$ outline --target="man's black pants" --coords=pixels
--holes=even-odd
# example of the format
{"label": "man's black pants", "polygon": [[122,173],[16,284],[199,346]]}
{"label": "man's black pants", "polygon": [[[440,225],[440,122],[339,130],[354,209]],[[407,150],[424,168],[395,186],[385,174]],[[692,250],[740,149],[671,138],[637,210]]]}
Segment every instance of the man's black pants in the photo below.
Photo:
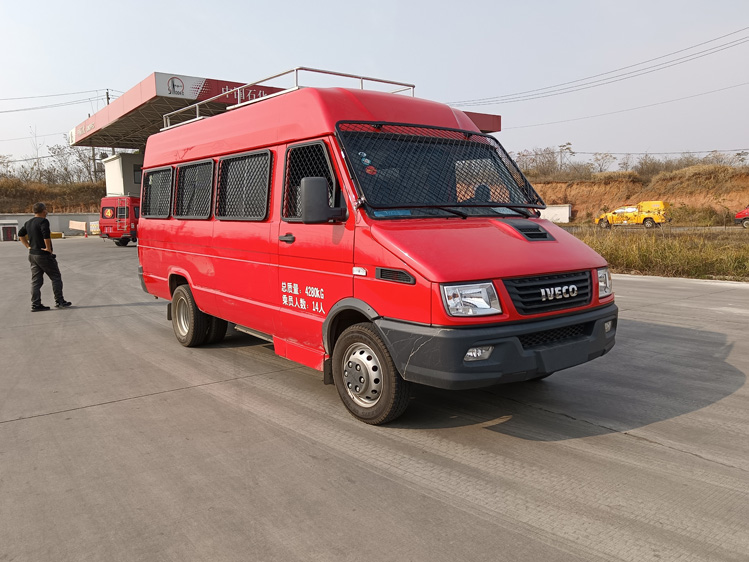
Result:
{"label": "man's black pants", "polygon": [[63,284],[61,275],[56,258],[51,255],[33,255],[29,254],[29,259],[31,266],[32,275],[31,288],[31,296],[32,306],[36,306],[41,305],[41,290],[44,280],[44,273],[50,278],[56,303],[64,302],[63,293]]}

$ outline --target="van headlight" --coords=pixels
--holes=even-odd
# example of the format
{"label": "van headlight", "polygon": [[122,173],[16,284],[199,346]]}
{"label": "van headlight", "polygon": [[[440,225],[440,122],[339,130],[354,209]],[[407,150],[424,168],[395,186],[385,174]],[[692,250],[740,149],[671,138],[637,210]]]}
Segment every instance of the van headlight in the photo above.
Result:
{"label": "van headlight", "polygon": [[599,292],[599,299],[610,295],[613,293],[612,280],[610,272],[608,267],[604,268],[601,268],[597,270]]}
{"label": "van headlight", "polygon": [[444,307],[450,316],[480,316],[498,314],[502,312],[496,290],[491,282],[470,284],[450,285],[442,285]]}

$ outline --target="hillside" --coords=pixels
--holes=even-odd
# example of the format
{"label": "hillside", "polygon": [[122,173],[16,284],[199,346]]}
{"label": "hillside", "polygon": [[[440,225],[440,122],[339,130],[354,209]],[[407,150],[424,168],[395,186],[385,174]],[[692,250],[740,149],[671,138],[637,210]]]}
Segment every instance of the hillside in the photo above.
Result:
{"label": "hillside", "polygon": [[[664,200],[671,203],[675,221],[700,221],[712,224],[721,224],[749,204],[749,167],[736,167],[712,165],[698,165],[671,172],[659,173],[648,184],[633,172],[608,172],[594,175],[593,179],[568,182],[556,181],[531,181],[547,205],[572,204],[573,219],[577,222],[590,221],[604,209],[611,210],[622,205],[647,200]],[[25,182],[16,178],[0,178],[0,213],[28,212],[35,201],[45,201],[53,213],[97,212],[105,191],[104,182],[52,185],[35,182]]]}
{"label": "hillside", "polygon": [[571,204],[573,220],[580,222],[592,219],[605,209],[610,210],[628,203],[632,204],[645,200],[662,200],[670,202],[676,219],[682,219],[698,213],[705,217],[711,215],[716,220],[731,216],[749,204],[749,167],[738,168],[712,165],[698,165],[671,172],[658,174],[648,185],[632,172],[611,172],[594,175],[594,180],[567,182],[538,182],[532,184],[548,205],[559,204]]}

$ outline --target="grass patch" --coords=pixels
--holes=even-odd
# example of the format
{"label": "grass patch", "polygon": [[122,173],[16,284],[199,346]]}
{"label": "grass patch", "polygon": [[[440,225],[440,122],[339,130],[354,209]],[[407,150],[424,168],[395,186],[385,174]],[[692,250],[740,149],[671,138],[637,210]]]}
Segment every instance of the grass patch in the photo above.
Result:
{"label": "grass patch", "polygon": [[654,230],[614,228],[606,231],[592,227],[582,227],[571,231],[574,235],[594,249],[608,261],[614,272],[673,277],[749,281],[749,233],[745,229],[733,228],[721,230],[674,230],[667,228]]}

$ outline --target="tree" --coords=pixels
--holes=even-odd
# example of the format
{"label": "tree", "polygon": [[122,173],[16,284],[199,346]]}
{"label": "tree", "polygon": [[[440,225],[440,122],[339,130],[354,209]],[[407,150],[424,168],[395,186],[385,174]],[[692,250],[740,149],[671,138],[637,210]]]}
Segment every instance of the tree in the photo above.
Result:
{"label": "tree", "polygon": [[594,172],[602,173],[608,171],[609,166],[613,164],[617,159],[612,154],[608,153],[595,153],[593,157],[593,168]]}

